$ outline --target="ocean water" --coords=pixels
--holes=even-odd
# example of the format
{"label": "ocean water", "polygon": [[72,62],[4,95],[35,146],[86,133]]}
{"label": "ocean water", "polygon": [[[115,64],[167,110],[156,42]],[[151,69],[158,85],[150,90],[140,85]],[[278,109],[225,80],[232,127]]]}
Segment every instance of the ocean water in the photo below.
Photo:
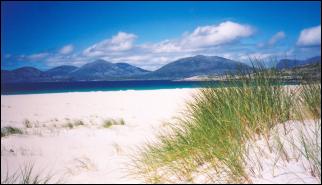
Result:
{"label": "ocean water", "polygon": [[[239,82],[225,82],[213,81],[209,82],[203,81],[180,81],[158,80],[149,80],[145,81],[96,81],[64,82],[49,82],[27,83],[11,83],[1,84],[1,95],[29,94],[40,94],[53,93],[76,92],[106,91],[136,90],[149,90],[166,89],[189,88],[195,88],[206,87],[210,85],[213,87],[220,87],[224,86],[227,87],[238,86]],[[299,83],[293,82],[288,82],[283,85],[294,85]]]}
{"label": "ocean water", "polygon": [[[144,90],[165,89],[188,88],[193,88],[204,87],[210,84],[208,82],[192,81],[179,81],[157,80],[151,80],[147,81],[102,81],[64,82],[50,82],[28,83],[17,83],[1,84],[1,95],[26,94],[35,94],[52,93],[75,92],[105,91],[135,90]],[[220,84],[217,82],[212,82],[212,84]]]}

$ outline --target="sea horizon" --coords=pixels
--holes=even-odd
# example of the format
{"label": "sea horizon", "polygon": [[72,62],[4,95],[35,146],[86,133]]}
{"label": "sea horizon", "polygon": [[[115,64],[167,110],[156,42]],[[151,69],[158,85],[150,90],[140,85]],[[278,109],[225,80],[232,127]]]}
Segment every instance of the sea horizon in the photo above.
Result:
{"label": "sea horizon", "polygon": [[[139,90],[147,90],[170,89],[195,88],[206,87],[210,83],[207,81],[184,81],[162,80],[124,80],[122,81],[85,81],[63,82],[35,82],[9,83],[1,84],[1,95],[10,95],[33,94],[44,94],[57,93],[80,92],[88,92],[111,91],[116,91]],[[219,81],[211,81],[212,84],[219,84]]]}
{"label": "sea horizon", "polygon": [[[117,91],[140,90],[150,90],[173,89],[200,88],[207,87],[231,87],[238,86],[238,81],[221,81],[217,80],[205,81],[190,81],[168,80],[123,80],[121,81],[86,81],[52,82],[25,82],[9,83],[1,84],[1,96],[10,95],[40,94],[62,93],[77,92],[94,92]],[[288,82],[283,82],[282,85],[296,85],[299,83],[295,81]]]}

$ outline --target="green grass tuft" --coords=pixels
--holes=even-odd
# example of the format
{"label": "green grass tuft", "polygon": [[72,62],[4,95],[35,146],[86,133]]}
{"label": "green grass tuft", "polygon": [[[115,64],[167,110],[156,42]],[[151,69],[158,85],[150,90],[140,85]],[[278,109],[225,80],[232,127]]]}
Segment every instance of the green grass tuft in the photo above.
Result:
{"label": "green grass tuft", "polygon": [[113,119],[106,119],[108,120],[104,120],[103,125],[104,128],[109,128],[113,126],[114,125],[125,125],[125,121],[122,119],[117,120]]}
{"label": "green grass tuft", "polygon": [[72,129],[80,126],[84,126],[85,125],[83,121],[81,120],[76,120],[72,121],[68,119],[67,118],[67,123],[62,126],[70,129]]}
{"label": "green grass tuft", "polygon": [[26,128],[32,128],[33,126],[31,122],[27,119],[25,119],[23,123],[24,124]]}
{"label": "green grass tuft", "polygon": [[[245,169],[245,143],[250,140],[253,140],[259,136],[263,136],[269,146],[268,141],[273,127],[288,120],[296,119],[295,110],[298,104],[298,99],[297,94],[299,87],[288,88],[280,78],[281,75],[279,71],[272,69],[268,70],[260,66],[255,68],[251,71],[243,72],[237,75],[229,75],[225,78],[231,82],[231,87],[227,87],[224,83],[220,86],[215,88],[211,85],[207,88],[203,88],[194,96],[193,100],[187,104],[187,108],[182,117],[171,123],[169,128],[160,134],[157,142],[147,144],[141,148],[138,155],[133,156],[131,174],[139,177],[150,183],[166,183],[191,182],[193,174],[204,166],[209,168],[202,173],[209,177],[209,182],[251,183],[251,181]],[[320,114],[321,101],[312,100],[317,98],[321,91],[317,86],[312,89],[311,86],[309,92],[302,91],[303,98],[309,108],[316,117]]]}
{"label": "green grass tuft", "polygon": [[53,175],[47,174],[49,175],[45,175],[40,172],[38,173],[35,172],[33,163],[30,163],[26,164],[14,173],[11,175],[8,174],[8,170],[5,177],[1,177],[1,184],[45,184],[60,183],[61,179],[56,182],[51,182],[53,179]]}
{"label": "green grass tuft", "polygon": [[307,85],[303,85],[300,93],[300,97],[304,106],[309,112],[314,119],[321,119],[321,84],[305,84]]}
{"label": "green grass tuft", "polygon": [[74,126],[76,126],[74,127],[81,126],[85,125],[83,121],[81,120],[77,120],[74,122]]}
{"label": "green grass tuft", "polygon": [[106,128],[110,128],[113,124],[113,120],[105,120],[103,124],[103,127]]}
{"label": "green grass tuft", "polygon": [[9,126],[7,127],[5,127],[1,128],[1,137],[5,137],[13,134],[23,134],[22,130],[18,128]]}

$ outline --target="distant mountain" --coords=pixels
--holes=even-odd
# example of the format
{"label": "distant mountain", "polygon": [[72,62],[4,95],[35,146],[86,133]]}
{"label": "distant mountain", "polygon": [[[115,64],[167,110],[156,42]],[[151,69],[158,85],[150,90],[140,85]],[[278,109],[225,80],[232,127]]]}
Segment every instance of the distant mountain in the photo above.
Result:
{"label": "distant mountain", "polygon": [[307,59],[305,64],[313,64],[320,63],[321,65],[321,56],[317,56]]}
{"label": "distant mountain", "polygon": [[66,75],[77,69],[77,67],[68,65],[61,65],[63,66],[59,66],[46,71],[45,73],[52,76]]}
{"label": "distant mountain", "polygon": [[78,68],[77,67],[68,65],[61,65],[63,66],[59,66],[46,71],[45,70],[45,74],[46,74],[52,78],[50,79],[57,80],[67,80],[71,77],[68,76],[74,71]]}
{"label": "distant mountain", "polygon": [[14,77],[11,71],[7,70],[1,70],[1,83],[8,82],[12,81],[14,78]]}
{"label": "distant mountain", "polygon": [[49,76],[44,73],[41,71],[33,67],[23,67],[11,71],[5,70],[1,70],[1,82],[14,82],[31,81],[29,82],[39,81],[40,79],[44,80],[48,80]]}
{"label": "distant mountain", "polygon": [[129,78],[133,76],[140,75],[147,73],[149,72],[147,71],[142,69],[131,65],[126,63],[115,63],[117,64],[112,63],[102,60],[98,60],[91,63],[86,64],[71,73],[70,76],[73,80],[117,80],[121,78]]}
{"label": "distant mountain", "polygon": [[300,81],[304,81],[309,82],[317,81],[321,82],[321,63],[310,63],[312,64],[308,64],[297,66],[292,68],[282,69],[281,72],[282,76],[286,76],[287,78],[288,79]]}
{"label": "distant mountain", "polygon": [[[115,80],[178,80],[198,76],[216,76],[228,73],[234,73],[243,70],[251,70],[251,67],[243,63],[216,56],[210,56],[196,55],[198,56],[183,58],[169,63],[157,70],[151,72],[131,65],[126,63],[113,63],[102,60],[97,60],[79,67],[64,65],[65,66],[60,66],[44,71],[31,67],[24,67],[10,71],[8,70],[1,70],[1,83],[20,82],[41,82],[64,81],[92,81]],[[275,66],[279,69],[292,69],[295,67],[311,64],[321,63],[321,57],[314,57],[306,60],[282,60]],[[307,69],[302,71],[314,71],[307,67]]]}
{"label": "distant mountain", "polygon": [[315,56],[317,57],[313,57],[305,60],[283,59],[279,61],[276,65],[276,68],[279,69],[287,69],[297,67],[303,65],[319,63],[321,63],[321,56]]}
{"label": "distant mountain", "polygon": [[21,67],[23,68],[19,68],[12,71],[13,73],[22,77],[23,78],[34,78],[38,77],[42,75],[42,71],[38,70],[37,68],[31,67]]}
{"label": "distant mountain", "polygon": [[115,63],[117,64],[114,64],[123,70],[128,74],[138,74],[150,72],[151,71],[144,70],[144,69],[133,66],[127,63]]}
{"label": "distant mountain", "polygon": [[250,68],[248,65],[235,61],[220,57],[216,56],[210,56],[196,55],[198,56],[183,58],[178,60],[170,63],[166,65],[155,71],[145,75],[145,78],[152,79],[179,79],[186,78],[194,76],[203,75],[220,75],[226,73],[233,73],[239,70],[245,70],[245,69],[249,70]]}
{"label": "distant mountain", "polygon": [[86,64],[78,68],[74,66],[65,65],[56,67],[45,71],[41,71],[35,68],[31,67],[24,67],[16,69],[11,71],[7,70],[1,70],[1,83],[12,82],[41,82],[64,81],[85,81],[108,80],[120,80],[131,79],[137,76],[143,75],[149,73],[149,71],[136,67],[126,63],[112,63],[102,60],[98,60],[91,63]]}

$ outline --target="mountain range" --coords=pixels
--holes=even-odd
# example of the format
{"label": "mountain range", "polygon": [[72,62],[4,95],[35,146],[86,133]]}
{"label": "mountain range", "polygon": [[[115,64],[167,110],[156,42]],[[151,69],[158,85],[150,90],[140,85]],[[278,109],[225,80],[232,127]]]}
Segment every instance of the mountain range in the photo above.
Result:
{"label": "mountain range", "polygon": [[152,72],[145,75],[144,78],[151,79],[158,79],[169,80],[186,78],[194,76],[203,75],[210,75],[215,74],[220,75],[226,73],[230,73],[235,72],[242,69],[252,69],[248,65],[235,61],[220,57],[216,56],[208,56],[198,55],[196,56],[179,59],[164,66],[157,70]]}
{"label": "mountain range", "polygon": [[279,69],[288,69],[292,68],[309,64],[321,63],[321,56],[315,56],[317,57],[313,57],[305,60],[285,59],[280,60],[276,65],[276,68]]}
{"label": "mountain range", "polygon": [[[198,56],[183,58],[169,63],[154,71],[148,71],[138,67],[125,63],[111,63],[101,59],[84,65],[80,67],[66,65],[60,66],[44,71],[38,69],[33,67],[24,67],[13,70],[1,70],[1,83],[30,82],[43,82],[66,81],[92,81],[115,80],[174,80],[192,77],[192,76],[205,75],[220,75],[226,73],[233,73],[242,70],[251,70],[251,67],[243,63],[216,56],[210,56],[196,55]],[[317,63],[321,63],[321,57],[319,56],[304,60],[292,60],[284,59],[279,61],[276,66],[277,69],[287,69],[303,65]]]}

